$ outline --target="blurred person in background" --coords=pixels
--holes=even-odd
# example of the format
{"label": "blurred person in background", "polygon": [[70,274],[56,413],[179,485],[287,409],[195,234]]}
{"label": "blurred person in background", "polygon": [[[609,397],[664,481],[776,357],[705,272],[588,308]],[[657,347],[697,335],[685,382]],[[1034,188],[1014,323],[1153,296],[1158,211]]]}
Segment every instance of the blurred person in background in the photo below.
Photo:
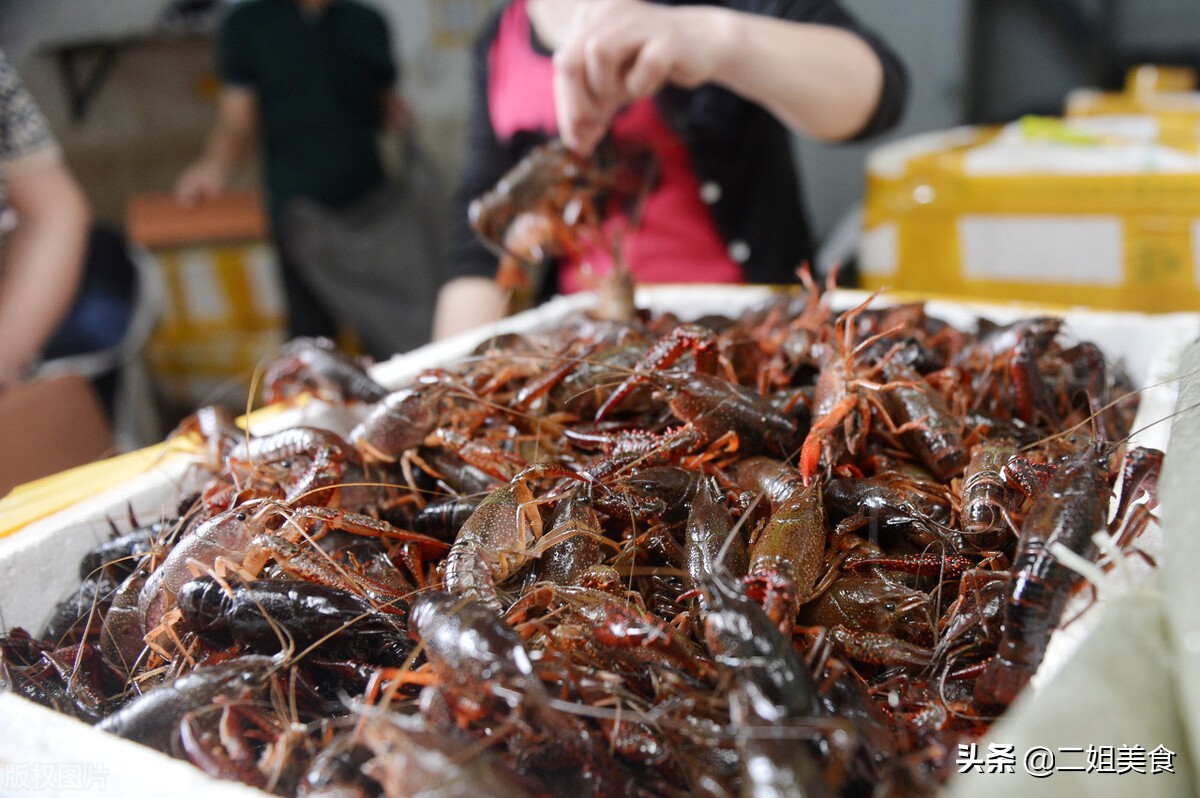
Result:
{"label": "blurred person in background", "polygon": [[220,89],[217,120],[201,156],[178,177],[175,196],[188,207],[223,193],[232,175],[252,156],[257,141],[264,159],[263,178],[269,215],[288,305],[288,336],[336,336],[339,328],[328,307],[304,280],[280,233],[285,212],[291,200],[302,196],[336,209],[353,203],[384,183],[385,174],[375,138],[382,125],[401,133],[411,125],[411,113],[394,88],[398,75],[386,22],[377,11],[353,0],[248,0],[234,6],[220,26],[218,50]]}
{"label": "blurred person in background", "polygon": [[[537,145],[557,135],[576,152],[588,155],[605,136],[620,150],[649,149],[658,162],[659,180],[643,203],[639,223],[623,237],[623,255],[636,282],[793,283],[797,266],[812,259],[812,248],[787,129],[827,142],[855,141],[886,131],[899,122],[907,95],[907,74],[896,53],[833,0],[728,0],[713,4],[632,0],[510,0],[477,42],[466,163],[453,208],[452,242],[434,321],[435,340],[499,318],[508,311],[509,295],[495,280],[497,258],[477,240],[467,221],[467,207]],[[556,262],[542,295],[586,289],[611,268],[612,254],[595,249]]]}
{"label": "blurred person in background", "polygon": [[91,214],[90,205],[66,164],[46,121],[5,56],[0,51],[0,392],[18,382],[43,353],[43,348],[70,307],[80,283]]}

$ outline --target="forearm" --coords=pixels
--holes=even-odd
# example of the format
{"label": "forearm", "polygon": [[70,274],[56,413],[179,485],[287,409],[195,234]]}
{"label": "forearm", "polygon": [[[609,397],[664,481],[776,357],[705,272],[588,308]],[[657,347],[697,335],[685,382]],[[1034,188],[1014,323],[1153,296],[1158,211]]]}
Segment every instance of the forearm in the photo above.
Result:
{"label": "forearm", "polygon": [[208,138],[205,148],[200,158],[182,172],[176,183],[175,190],[177,200],[185,206],[191,206],[199,201],[216,197],[224,191],[229,180],[236,170],[249,159],[254,143],[256,100],[252,90],[236,87],[222,89],[218,104],[218,119]]}
{"label": "forearm", "polygon": [[503,318],[509,312],[509,296],[493,279],[481,277],[460,277],[445,283],[439,291],[434,318],[432,336],[433,340],[441,340]]}
{"label": "forearm", "polygon": [[218,171],[226,180],[248,161],[253,148],[253,131],[249,127],[220,120],[210,133],[199,161],[208,167]]}
{"label": "forearm", "polygon": [[390,86],[381,91],[380,98],[384,127],[387,132],[399,135],[408,134],[414,123],[414,115],[411,107],[405,99],[399,95],[394,87]]}
{"label": "forearm", "polygon": [[753,12],[706,6],[660,6],[638,0],[598,0],[580,6],[555,56],[555,92],[560,133],[567,145],[585,154],[593,149],[620,108],[633,100],[651,95],[669,84],[691,89],[713,82],[770,110],[788,126],[810,136],[831,141],[846,140],[870,128],[886,83],[884,63],[870,42],[852,29],[850,19],[833,3],[806,19],[781,19]]}
{"label": "forearm", "polygon": [[38,354],[70,306],[79,284],[85,252],[90,209],[80,189],[63,167],[57,167],[54,174],[39,175],[37,180],[54,187],[53,207],[30,209],[21,215],[20,223],[8,242],[0,291],[0,381],[19,374]]}
{"label": "forearm", "polygon": [[832,26],[784,21],[764,16],[711,8],[687,8],[679,11],[694,17],[689,23],[697,31],[699,40],[709,42],[715,54],[711,80],[767,108],[788,126],[808,136],[827,141],[838,141],[851,138],[866,126],[879,102],[883,84],[883,68],[876,53],[863,39],[849,31]]}
{"label": "forearm", "polygon": [[439,340],[503,317],[509,312],[509,295],[496,284],[497,259],[479,240],[468,220],[468,207],[471,201],[492,187],[522,154],[500,146],[491,123],[488,101],[488,53],[496,32],[494,24],[482,32],[475,45],[473,56],[470,112],[468,117],[466,159],[451,205],[451,216],[443,285],[438,295],[433,324],[433,339]]}
{"label": "forearm", "polygon": [[234,172],[248,161],[254,148],[257,106],[256,96],[252,90],[238,86],[231,86],[222,89],[218,99],[217,120],[206,141],[205,148],[196,163],[226,181]]}

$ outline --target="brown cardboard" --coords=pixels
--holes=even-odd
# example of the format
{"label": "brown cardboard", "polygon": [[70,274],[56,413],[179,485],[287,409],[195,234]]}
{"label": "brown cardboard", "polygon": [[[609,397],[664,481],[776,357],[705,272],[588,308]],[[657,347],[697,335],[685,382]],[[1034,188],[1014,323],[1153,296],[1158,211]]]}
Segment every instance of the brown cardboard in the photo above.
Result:
{"label": "brown cardboard", "polygon": [[90,382],[75,373],[24,382],[0,394],[0,497],[17,485],[96,460],[113,453],[111,430],[103,405]]}
{"label": "brown cardboard", "polygon": [[128,239],[149,248],[200,245],[237,241],[265,239],[267,228],[265,216],[257,193],[251,190],[238,190],[224,193],[218,197],[201,201],[193,207],[185,207],[179,204],[171,194],[157,193],[140,194],[130,198],[126,210]]}

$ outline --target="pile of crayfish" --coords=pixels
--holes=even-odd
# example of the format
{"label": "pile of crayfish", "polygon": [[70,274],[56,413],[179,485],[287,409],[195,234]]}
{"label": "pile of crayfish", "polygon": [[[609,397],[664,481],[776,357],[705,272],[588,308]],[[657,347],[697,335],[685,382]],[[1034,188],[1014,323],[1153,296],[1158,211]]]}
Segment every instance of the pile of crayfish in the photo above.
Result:
{"label": "pile of crayfish", "polygon": [[918,304],[833,311],[829,293],[809,287],[733,318],[709,316],[687,324],[665,313],[619,324],[579,315],[544,333],[495,337],[462,360],[391,391],[323,341],[294,341],[265,374],[272,400],[308,393],[355,411],[358,425],[342,433],[307,426],[256,436],[213,407],[195,414],[175,434],[199,441],[207,481],[169,517],[117,534],[86,555],[79,590],[62,603],[39,638],[15,628],[0,639],[0,677],[7,689],[188,761],[209,773],[288,795],[927,795],[950,778],[958,746],[978,739],[1032,679],[1072,597],[1087,599],[1087,584],[1061,553],[1113,567],[1151,521],[1160,452],[1125,445],[1138,395],[1095,345],[1069,341],[1059,319],[1044,317],[962,331],[931,316]]}

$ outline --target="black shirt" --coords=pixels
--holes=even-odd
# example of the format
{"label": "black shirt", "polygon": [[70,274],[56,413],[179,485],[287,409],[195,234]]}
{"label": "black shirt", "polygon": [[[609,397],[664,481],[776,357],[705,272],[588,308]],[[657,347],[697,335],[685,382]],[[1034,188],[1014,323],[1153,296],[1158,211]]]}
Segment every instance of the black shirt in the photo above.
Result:
{"label": "black shirt", "polygon": [[253,0],[234,6],[222,25],[220,36],[220,74],[225,83],[254,90],[259,108],[259,133],[265,156],[265,179],[272,217],[277,223],[288,201],[299,195],[337,207],[358,199],[384,179],[374,136],[381,122],[381,92],[393,84],[397,76],[385,20],[375,11],[352,0],[336,0],[319,13],[307,15],[294,0]]}
{"label": "black shirt", "polygon": [[[706,85],[694,90],[667,88],[656,98],[665,117],[686,142],[702,188],[702,196],[712,208],[714,219],[734,258],[742,264],[748,283],[794,283],[796,267],[812,258],[812,243],[799,188],[789,134],[785,126],[765,109],[718,86]],[[452,208],[452,238],[445,271],[446,281],[463,276],[494,276],[497,259],[478,241],[468,223],[466,209],[472,199],[487,191],[538,142],[535,137],[515,137],[507,142],[498,139],[492,127],[488,105],[488,54],[499,27],[499,13],[480,35],[475,48],[472,104],[468,130],[468,157]],[[883,67],[883,87],[878,107],[855,141],[886,131],[899,121],[907,96],[907,73],[897,55],[875,34],[864,28],[834,0],[726,0],[708,4],[795,21],[828,25],[855,32],[875,51]],[[670,5],[696,4],[681,0],[659,0]]]}

